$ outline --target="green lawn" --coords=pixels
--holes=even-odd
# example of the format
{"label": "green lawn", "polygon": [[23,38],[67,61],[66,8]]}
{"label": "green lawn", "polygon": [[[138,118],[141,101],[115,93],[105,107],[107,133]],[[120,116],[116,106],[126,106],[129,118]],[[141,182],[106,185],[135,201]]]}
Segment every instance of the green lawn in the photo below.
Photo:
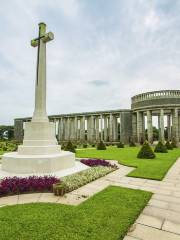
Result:
{"label": "green lawn", "polygon": [[139,159],[136,157],[139,150],[139,147],[130,147],[120,148],[114,147],[110,147],[106,149],[108,150],[85,149],[81,150],[77,150],[76,156],[82,158],[97,158],[113,160],[118,160],[119,162],[120,163],[125,165],[130,166],[136,167],[136,169],[131,172],[127,175],[133,177],[145,178],[149,179],[162,180],[168,170],[177,159],[180,155],[180,148],[177,148],[173,150],[169,150],[169,152],[167,153],[156,153],[156,158],[154,159]]}
{"label": "green lawn", "polygon": [[17,205],[0,208],[0,240],[8,240],[12,239],[17,240],[44,240],[42,239],[54,240],[119,240],[123,239],[131,224],[133,224],[136,219],[149,200],[152,194],[148,192],[111,186],[102,191],[78,206],[71,206],[59,204],[37,203],[31,204]]}

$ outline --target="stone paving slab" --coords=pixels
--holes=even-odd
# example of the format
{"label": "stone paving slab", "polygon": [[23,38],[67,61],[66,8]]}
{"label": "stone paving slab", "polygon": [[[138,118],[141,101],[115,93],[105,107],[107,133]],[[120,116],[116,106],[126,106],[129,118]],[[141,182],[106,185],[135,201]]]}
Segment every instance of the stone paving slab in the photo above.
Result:
{"label": "stone paving slab", "polygon": [[19,195],[18,202],[17,202],[18,204],[31,203],[38,202],[41,195],[41,193],[35,193],[31,194],[23,194]]}
{"label": "stone paving slab", "polygon": [[180,240],[180,235],[179,235],[165,231],[154,228],[140,224],[136,224],[135,227],[135,228],[132,232],[128,232],[128,236],[130,236],[144,240]]}
{"label": "stone paving slab", "polygon": [[175,233],[180,235],[180,224],[178,223],[173,222],[166,220],[163,225],[162,228],[164,230],[170,232]]}
{"label": "stone paving slab", "polygon": [[159,218],[143,214],[142,213],[136,221],[136,223],[137,223],[148,226],[153,227],[159,229],[161,229],[164,222],[164,219],[163,218]]}

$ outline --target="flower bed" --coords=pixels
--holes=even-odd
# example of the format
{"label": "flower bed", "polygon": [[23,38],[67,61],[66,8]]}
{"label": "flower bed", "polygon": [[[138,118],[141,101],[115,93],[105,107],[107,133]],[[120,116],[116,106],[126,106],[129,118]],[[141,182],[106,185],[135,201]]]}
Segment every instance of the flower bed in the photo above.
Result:
{"label": "flower bed", "polygon": [[115,165],[113,165],[109,162],[105,160],[99,159],[81,159],[81,163],[82,163],[90,167],[99,166],[104,166],[108,167],[117,168],[117,166]]}
{"label": "flower bed", "polygon": [[90,168],[81,172],[64,177],[61,180],[63,181],[60,183],[54,184],[53,187],[53,191],[55,195],[62,195],[65,193],[70,192],[82,186],[99,178],[102,177],[115,170],[116,169],[108,166],[95,166],[97,167]]}
{"label": "flower bed", "polygon": [[16,194],[31,192],[52,192],[52,185],[61,181],[55,177],[51,176],[47,176],[41,177],[32,176],[30,177],[24,178],[14,177],[4,178],[0,183],[0,197],[7,195],[11,195]]}

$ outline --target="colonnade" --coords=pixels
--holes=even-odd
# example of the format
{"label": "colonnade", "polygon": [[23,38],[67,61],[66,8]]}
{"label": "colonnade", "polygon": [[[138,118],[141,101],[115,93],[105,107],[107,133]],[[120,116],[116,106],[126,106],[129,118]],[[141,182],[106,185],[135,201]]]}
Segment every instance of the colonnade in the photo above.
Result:
{"label": "colonnade", "polygon": [[145,115],[147,118],[147,137],[149,142],[153,144],[153,123],[152,119],[153,115],[157,116],[158,118],[159,138],[163,143],[165,140],[165,135],[164,133],[165,131],[164,116],[167,116],[167,135],[168,140],[172,140],[173,139],[177,142],[179,142],[180,134],[180,117],[178,108],[168,109],[160,108],[162,109],[149,109],[145,111],[144,110],[133,112],[132,122],[133,132],[133,136],[135,140],[135,141],[140,142],[145,140]]}
{"label": "colonnade", "polygon": [[102,140],[106,142],[111,142],[118,141],[119,138],[120,140],[120,115],[111,113],[107,115],[95,115],[85,116],[87,115],[79,116],[63,116],[58,119],[51,120],[55,122],[56,122],[58,140],[61,142],[70,140],[73,141],[85,142],[86,141],[90,143],[98,142],[98,141]]}

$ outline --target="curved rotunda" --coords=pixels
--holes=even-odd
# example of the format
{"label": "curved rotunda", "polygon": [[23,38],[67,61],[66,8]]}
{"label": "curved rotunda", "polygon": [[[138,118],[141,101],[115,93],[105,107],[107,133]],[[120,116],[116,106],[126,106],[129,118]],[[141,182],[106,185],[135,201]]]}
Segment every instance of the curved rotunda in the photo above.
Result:
{"label": "curved rotunda", "polygon": [[[147,128],[147,137],[149,142],[153,143],[153,116],[156,116],[158,122],[159,134],[159,140],[165,141],[165,120],[166,118],[167,132],[167,137],[169,140],[174,138],[179,143],[180,131],[180,90],[162,90],[160,91],[156,91],[139,94],[131,98],[131,109],[122,109],[103,111],[90,112],[66,114],[54,115],[49,116],[49,120],[56,123],[56,134],[60,143],[66,142],[70,140],[74,142],[83,142],[94,143],[100,140],[109,143],[117,142],[121,141],[127,144],[131,138],[133,141],[139,143],[143,140],[145,140],[145,128]],[[30,121],[32,119],[28,117],[29,118],[19,118],[15,119],[15,136],[16,140],[21,141],[23,138],[23,132],[24,122]]]}

